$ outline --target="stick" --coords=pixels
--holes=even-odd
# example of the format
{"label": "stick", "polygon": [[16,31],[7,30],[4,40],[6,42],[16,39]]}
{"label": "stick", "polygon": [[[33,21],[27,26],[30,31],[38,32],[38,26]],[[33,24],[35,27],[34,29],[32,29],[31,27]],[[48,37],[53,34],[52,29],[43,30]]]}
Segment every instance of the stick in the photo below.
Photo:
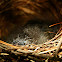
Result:
{"label": "stick", "polygon": [[58,23],[48,26],[50,27],[60,24],[62,24],[62,22]]}
{"label": "stick", "polygon": [[61,37],[58,45],[55,53],[55,58],[57,55],[57,54],[60,49],[60,48],[62,41],[62,37]]}

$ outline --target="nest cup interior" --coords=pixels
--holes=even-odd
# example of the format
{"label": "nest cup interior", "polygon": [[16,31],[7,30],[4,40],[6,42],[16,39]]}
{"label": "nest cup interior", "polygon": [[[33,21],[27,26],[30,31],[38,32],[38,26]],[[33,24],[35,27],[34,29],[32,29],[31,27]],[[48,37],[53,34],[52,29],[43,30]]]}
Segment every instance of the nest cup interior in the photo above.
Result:
{"label": "nest cup interior", "polygon": [[49,25],[51,24],[43,22],[39,22],[38,20],[32,20],[28,21],[24,26],[16,26],[16,28],[12,31],[8,37],[7,36],[6,42],[10,43],[14,45],[21,45],[34,44],[41,44],[46,42],[54,37],[57,32],[59,28],[59,24],[58,26],[54,26],[49,28]]}
{"label": "nest cup interior", "polygon": [[[2,0],[0,1],[4,3],[1,3],[0,10],[0,20],[1,18],[0,23],[0,39],[12,44],[22,45],[27,44],[33,44],[31,43],[38,44],[43,43],[54,37],[54,36],[57,32],[60,26],[58,25],[59,26],[54,26],[50,28],[49,29],[49,25],[53,24],[57,22],[58,22],[59,19],[57,15],[59,12],[57,10],[59,9],[55,8],[55,7],[54,5],[57,5],[55,4],[53,5],[53,3],[53,2],[48,0],[42,1],[41,2],[38,0],[35,1],[31,0],[27,1],[29,0],[25,1],[27,0],[22,1],[24,0],[19,1],[21,0],[14,1],[16,0],[6,0],[4,1]],[[53,7],[53,11],[52,9]]]}

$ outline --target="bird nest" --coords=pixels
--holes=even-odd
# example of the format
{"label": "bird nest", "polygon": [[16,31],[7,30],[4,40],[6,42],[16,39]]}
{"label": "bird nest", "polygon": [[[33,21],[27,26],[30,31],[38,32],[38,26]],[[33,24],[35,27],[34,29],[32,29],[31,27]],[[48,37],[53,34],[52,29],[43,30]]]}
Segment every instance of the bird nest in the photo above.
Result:
{"label": "bird nest", "polygon": [[[8,19],[11,21],[16,22],[17,25],[17,21],[21,21],[20,20],[20,16],[22,21],[20,22],[23,22],[21,25],[23,24],[23,25],[29,20],[35,17],[35,18],[39,17],[38,18],[44,21],[44,19],[46,23],[47,21],[45,20],[49,20],[48,22],[53,20],[54,21],[55,19],[55,22],[59,20],[61,21],[62,19],[59,18],[61,18],[60,13],[62,16],[62,13],[60,9],[61,8],[57,6],[62,3],[60,3],[60,2],[56,4],[57,1],[56,0],[52,2],[52,0],[40,0],[42,1],[38,0],[1,0],[0,3],[0,17],[1,15],[0,19],[2,19],[2,18],[8,21]],[[33,44],[26,45],[22,46],[24,45],[20,46],[15,46],[11,44],[5,42],[1,40],[0,41],[0,58],[1,56],[4,60],[5,61],[10,60],[7,62],[11,61],[10,62],[14,60],[14,61],[16,60],[18,62],[29,61],[27,62],[32,61],[30,62],[35,61],[39,62],[42,61],[46,61],[44,60],[49,61],[53,61],[51,60],[56,61],[62,61],[62,51],[61,53],[62,49],[62,28],[60,28],[60,29],[57,34],[56,34],[54,38],[53,38],[47,42],[42,44],[37,44],[39,45]],[[45,15],[49,14],[48,15],[48,16]],[[3,32],[5,30],[4,28]],[[53,16],[54,14],[54,18]],[[25,19],[25,22],[24,22],[24,21]],[[61,23],[62,25],[62,22]]]}
{"label": "bird nest", "polygon": [[0,46],[1,50],[0,55],[4,56],[6,56],[4,55],[9,56],[15,59],[16,60],[15,56],[16,57],[21,57],[19,59],[22,57],[26,59],[23,59],[27,61],[27,57],[29,60],[38,61],[42,61],[46,59],[47,61],[50,60],[61,61],[62,59],[62,51],[61,53],[62,49],[62,28],[60,28],[60,29],[57,34],[56,34],[54,38],[53,38],[47,42],[43,44],[37,44],[39,45],[31,44],[26,45],[22,46],[24,45],[20,46],[15,46],[11,44],[5,42],[1,40],[0,41]]}

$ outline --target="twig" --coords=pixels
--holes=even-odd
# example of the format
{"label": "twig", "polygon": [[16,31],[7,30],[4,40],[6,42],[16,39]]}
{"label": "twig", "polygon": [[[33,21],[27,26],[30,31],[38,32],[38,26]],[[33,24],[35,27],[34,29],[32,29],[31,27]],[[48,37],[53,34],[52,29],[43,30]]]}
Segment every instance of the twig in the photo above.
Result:
{"label": "twig", "polygon": [[60,48],[62,41],[62,37],[61,37],[58,45],[56,51],[54,55],[55,55],[55,58],[57,56],[58,52],[60,49]]}
{"label": "twig", "polygon": [[62,22],[61,22],[48,26],[50,27],[60,24],[62,24]]}
{"label": "twig", "polygon": [[42,52],[38,53],[41,54],[42,54],[53,51],[58,48],[54,48],[54,49]]}
{"label": "twig", "polygon": [[62,27],[61,27],[58,32],[57,32],[55,36],[57,35],[61,32],[62,28]]}
{"label": "twig", "polygon": [[49,42],[54,40],[58,38],[58,37],[62,35],[62,32],[60,33],[50,40],[49,41]]}
{"label": "twig", "polygon": [[11,46],[9,47],[14,48],[17,49],[21,47],[14,46],[10,44],[0,40],[0,43],[6,45],[7,46]]}

